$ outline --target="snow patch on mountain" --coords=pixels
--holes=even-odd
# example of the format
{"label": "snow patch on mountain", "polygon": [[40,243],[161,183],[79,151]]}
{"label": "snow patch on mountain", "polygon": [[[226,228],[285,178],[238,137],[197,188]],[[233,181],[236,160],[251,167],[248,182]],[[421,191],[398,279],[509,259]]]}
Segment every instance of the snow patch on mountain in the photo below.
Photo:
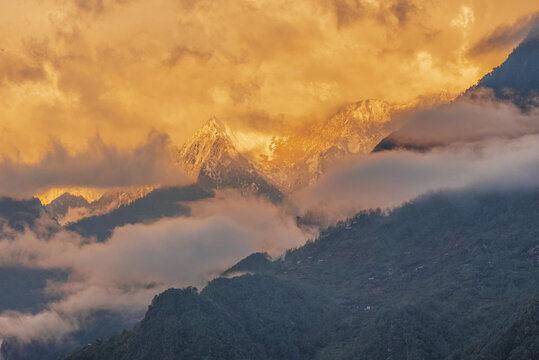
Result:
{"label": "snow patch on mountain", "polygon": [[301,129],[284,137],[275,137],[270,145],[272,156],[267,158],[263,157],[259,165],[262,172],[284,189],[293,190],[316,182],[332,166],[348,157],[362,155],[370,153],[377,143],[391,132],[390,122],[394,107],[383,101],[375,100],[364,100],[345,106],[328,119],[307,129]]}
{"label": "snow patch on mountain", "polygon": [[189,175],[196,179],[199,184],[210,188],[221,189],[232,188],[248,193],[252,193],[266,196],[273,201],[279,201],[283,198],[281,192],[261,175],[247,158],[239,152],[234,144],[229,131],[217,118],[212,117],[180,148],[177,158],[179,166]]}

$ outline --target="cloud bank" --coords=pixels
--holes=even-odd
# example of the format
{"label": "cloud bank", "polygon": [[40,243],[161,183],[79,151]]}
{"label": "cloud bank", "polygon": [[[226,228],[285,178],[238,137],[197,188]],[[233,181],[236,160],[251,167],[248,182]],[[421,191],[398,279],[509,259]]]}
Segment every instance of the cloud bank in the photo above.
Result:
{"label": "cloud bank", "polygon": [[303,213],[311,213],[324,220],[325,225],[352,215],[363,209],[376,208],[390,208],[428,192],[449,189],[519,189],[539,186],[539,113],[536,109],[526,114],[521,113],[513,104],[491,101],[488,96],[479,100],[461,99],[451,104],[438,106],[426,111],[421,111],[411,115],[404,127],[396,133],[395,138],[409,145],[435,145],[423,152],[397,150],[375,153],[360,159],[342,164],[316,184],[295,194],[295,201]]}
{"label": "cloud bank", "polygon": [[120,149],[103,143],[100,137],[94,138],[83,152],[71,154],[65,146],[58,142],[51,142],[49,150],[38,163],[26,163],[6,158],[0,161],[0,195],[15,197],[28,197],[52,187],[79,187],[102,188],[145,186],[174,185],[186,184],[191,181],[187,176],[181,173],[174,159],[175,149],[172,145],[168,135],[154,131],[149,134],[145,143],[131,149]]}
{"label": "cloud bank", "polygon": [[405,118],[400,120],[405,124],[399,130],[390,135],[397,143],[421,147],[442,146],[457,143],[475,142],[495,138],[514,138],[526,135],[539,133],[539,109],[535,108],[525,115],[513,103],[497,101],[494,97],[490,89],[476,89],[472,94],[461,97],[452,103],[436,106],[427,110],[422,110],[412,113]]}
{"label": "cloud bank", "polygon": [[307,239],[307,235],[297,228],[292,217],[284,217],[276,206],[259,199],[247,199],[231,192],[224,196],[198,203],[194,207],[192,217],[163,220],[150,225],[138,224],[117,228],[108,242],[84,244],[87,240],[68,232],[60,232],[52,239],[44,240],[29,231],[17,237],[0,241],[0,266],[20,266],[43,269],[65,269],[71,273],[66,283],[50,283],[46,291],[59,295],[62,300],[48,304],[46,310],[36,314],[5,312],[0,315],[0,338],[16,337],[21,341],[39,340],[44,341],[57,340],[82,326],[86,317],[96,310],[109,310],[122,313],[126,316],[140,315],[156,294],[170,287],[193,285],[202,286],[207,281],[252,252],[266,251],[275,256],[281,254],[286,249],[300,245]]}

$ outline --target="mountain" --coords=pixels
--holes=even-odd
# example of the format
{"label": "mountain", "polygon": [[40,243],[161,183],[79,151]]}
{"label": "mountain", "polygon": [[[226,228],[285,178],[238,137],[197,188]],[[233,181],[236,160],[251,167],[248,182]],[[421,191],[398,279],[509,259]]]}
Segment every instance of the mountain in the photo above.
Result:
{"label": "mountain", "polygon": [[[168,291],[156,297],[141,323],[131,330],[88,346],[71,356],[71,360],[148,359],[156,358],[179,359],[387,359],[398,360],[465,359],[469,360],[510,358],[524,360],[537,360],[537,327],[539,264],[534,250],[539,246],[539,191],[507,192],[463,192],[449,191],[420,197],[389,212],[365,211],[322,232],[317,240],[295,249],[268,265],[264,255],[257,255],[238,264],[254,273],[229,279],[221,278],[212,281],[200,293],[192,288]],[[250,266],[262,260],[264,267]]]}
{"label": "mountain", "polygon": [[128,205],[136,200],[141,198],[150,193],[153,189],[149,187],[133,187],[135,188],[114,189],[107,191],[98,199],[90,203],[88,207],[93,214],[105,213],[122,206]]}
{"label": "mountain", "polygon": [[512,101],[524,110],[534,106],[539,106],[539,27],[537,27],[517,46],[503,63],[481,79],[476,87],[492,89],[498,98]]}
{"label": "mountain", "polygon": [[493,330],[488,336],[476,346],[472,354],[473,357],[479,360],[508,360],[535,359],[539,358],[539,297],[535,297],[518,307],[517,311],[509,316],[502,326]]}
{"label": "mountain", "polygon": [[260,166],[263,173],[280,186],[289,190],[296,189],[317,181],[331,167],[349,157],[370,153],[379,141],[391,132],[390,122],[391,116],[395,109],[386,102],[369,99],[346,105],[327,120],[307,128],[300,129],[285,137],[274,137],[270,145],[271,151],[271,158],[262,158]]}
{"label": "mountain", "polygon": [[104,241],[112,235],[112,231],[117,227],[122,226],[127,224],[146,223],[168,217],[184,216],[188,216],[190,212],[190,207],[185,203],[209,198],[214,196],[214,192],[195,184],[181,187],[170,187],[155,189],[148,194],[126,205],[123,205],[108,213],[87,217],[66,226],[68,230],[75,231],[84,236],[89,237],[95,236],[98,241]]}
{"label": "mountain", "polygon": [[50,203],[45,206],[46,211],[48,211],[53,217],[58,218],[56,219],[65,217],[70,208],[85,208],[89,206],[89,202],[82,196],[78,196],[65,192],[57,198]]}
{"label": "mountain", "polygon": [[43,208],[39,199],[35,198],[28,200],[18,200],[7,197],[0,197],[0,238],[2,234],[3,226],[6,225],[12,229],[21,232],[27,227],[33,228],[36,222],[41,216],[43,213]]}
{"label": "mountain", "polygon": [[194,288],[168,290],[156,297],[143,320],[132,331],[124,332],[106,341],[100,341],[81,350],[67,359],[116,359],[120,360],[143,359],[183,359],[187,360],[210,359],[312,359],[316,348],[325,343],[322,333],[323,325],[333,322],[328,311],[324,307],[324,297],[315,292],[269,276],[261,275],[247,276],[240,278],[214,280],[200,293]]}
{"label": "mountain", "polygon": [[178,163],[185,172],[197,179],[198,184],[211,189],[224,189],[228,188],[237,189],[243,192],[265,196],[275,202],[281,201],[283,196],[280,190],[270,183],[261,175],[257,171],[250,161],[236,149],[224,125],[214,117],[208,120],[180,149],[177,158]]}
{"label": "mountain", "polygon": [[228,269],[223,272],[224,276],[248,272],[262,272],[271,268],[271,257],[266,253],[262,253],[258,252],[250,255]]}
{"label": "mountain", "polygon": [[398,150],[405,150],[421,152],[425,152],[439,145],[435,143],[421,144],[416,144],[415,142],[411,142],[407,141],[405,136],[401,136],[401,132],[398,130],[383,138],[372,150],[373,153],[385,151]]}
{"label": "mountain", "polygon": [[282,192],[288,192],[315,182],[333,166],[349,157],[369,153],[379,141],[391,131],[390,125],[391,115],[395,109],[385,102],[376,100],[364,100],[345,106],[328,119],[313,126],[296,129],[286,136],[274,136],[269,143],[268,153],[263,155],[249,154],[240,152],[234,143],[234,136],[215,118],[210,119],[183,145],[178,154],[178,162],[184,171],[198,180],[199,184],[214,189],[229,188],[241,189],[246,192],[265,195],[273,201],[280,201],[283,197]]}
{"label": "mountain", "polygon": [[54,218],[63,224],[75,222],[83,218],[107,213],[121,206],[125,206],[142,197],[148,194],[152,189],[148,187],[142,187],[138,188],[134,188],[112,189],[107,191],[97,200],[89,202],[83,197],[70,194],[66,192],[54,200],[49,204],[45,206],[45,210]]}

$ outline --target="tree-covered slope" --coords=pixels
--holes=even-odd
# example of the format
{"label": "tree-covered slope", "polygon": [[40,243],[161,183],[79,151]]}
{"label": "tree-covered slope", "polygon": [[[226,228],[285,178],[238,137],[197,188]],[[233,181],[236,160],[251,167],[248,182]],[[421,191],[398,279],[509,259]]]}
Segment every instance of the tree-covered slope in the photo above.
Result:
{"label": "tree-covered slope", "polygon": [[212,282],[199,294],[195,288],[188,288],[181,290],[170,289],[155,298],[142,321],[132,330],[86,347],[68,359],[84,360],[97,359],[103,360],[114,359],[126,360],[143,359],[299,359],[310,359],[323,342],[323,320],[326,315],[322,297],[314,296],[309,292],[278,279],[263,275],[247,275],[243,277],[231,279],[219,279]]}
{"label": "tree-covered slope", "polygon": [[530,359],[539,359],[539,297],[535,297],[521,306],[498,328],[494,328],[490,334],[482,341],[476,347],[469,357],[470,359],[479,360],[507,360]]}
{"label": "tree-covered slope", "polygon": [[518,105],[524,108],[533,105],[539,105],[537,98],[539,95],[539,27],[530,33],[524,41],[516,47],[504,62],[490,73],[484,76],[478,83],[477,87],[483,87],[492,89],[498,98],[514,101]]}
{"label": "tree-covered slope", "polygon": [[539,277],[539,193],[534,191],[500,193],[448,192],[423,196],[388,213],[378,211],[364,212],[323,232],[319,239],[287,253],[285,257],[255,271],[259,275],[246,275],[230,279],[216,279],[198,294],[191,289],[168,292],[160,296],[172,297],[181,311],[155,300],[144,320],[133,330],[85,348],[69,359],[125,359],[128,353],[131,359],[188,359],[187,353],[198,359],[430,359],[497,359],[502,354],[525,360],[534,360],[537,335],[535,331]]}

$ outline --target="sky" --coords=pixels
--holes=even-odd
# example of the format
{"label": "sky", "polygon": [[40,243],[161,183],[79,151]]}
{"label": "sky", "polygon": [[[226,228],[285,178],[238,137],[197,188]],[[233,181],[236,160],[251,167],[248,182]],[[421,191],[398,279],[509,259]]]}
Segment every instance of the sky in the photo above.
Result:
{"label": "sky", "polygon": [[215,115],[242,134],[279,134],[300,123],[313,122],[325,117],[337,106],[367,98],[375,98],[398,104],[410,104],[424,97],[453,96],[477,82],[482,76],[504,60],[513,47],[524,37],[539,8],[534,0],[501,1],[329,0],[220,0],[25,0],[0,2],[0,158],[13,164],[42,162],[60,146],[68,155],[91,153],[97,138],[106,146],[126,152],[145,145],[153,132],[167,135],[172,146],[178,146],[208,118]]}

